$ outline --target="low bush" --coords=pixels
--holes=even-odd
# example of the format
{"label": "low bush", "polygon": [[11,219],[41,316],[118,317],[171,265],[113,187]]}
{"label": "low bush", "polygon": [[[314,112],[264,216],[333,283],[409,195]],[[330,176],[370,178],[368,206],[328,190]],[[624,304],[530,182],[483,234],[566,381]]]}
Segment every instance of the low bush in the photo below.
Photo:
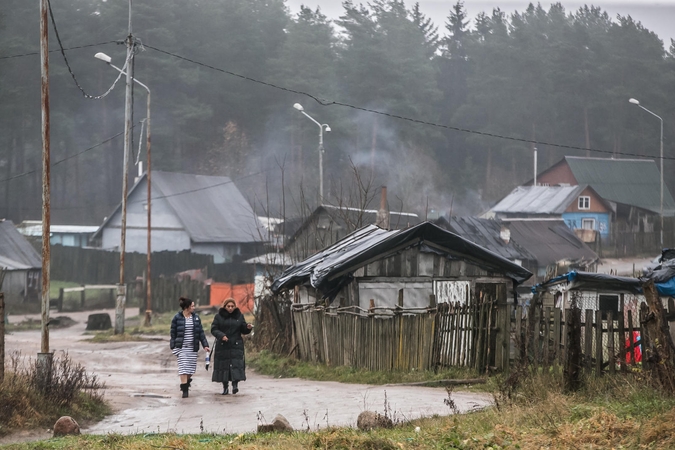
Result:
{"label": "low bush", "polygon": [[88,374],[82,366],[76,363],[66,354],[54,357],[50,368],[43,369],[36,360],[23,358],[20,353],[12,353],[10,357],[4,380],[0,385],[0,436],[13,430],[38,426],[51,426],[61,416],[68,415],[78,420],[100,419],[111,411],[103,399],[102,392],[104,386],[95,375]]}

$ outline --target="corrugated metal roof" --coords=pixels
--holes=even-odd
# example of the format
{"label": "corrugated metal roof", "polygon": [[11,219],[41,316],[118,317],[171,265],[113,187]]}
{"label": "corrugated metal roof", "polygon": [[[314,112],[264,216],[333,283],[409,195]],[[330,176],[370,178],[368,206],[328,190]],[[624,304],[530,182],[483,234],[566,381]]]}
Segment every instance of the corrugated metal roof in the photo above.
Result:
{"label": "corrugated metal roof", "polygon": [[572,230],[565,225],[563,221],[543,221],[530,220],[526,221],[512,221],[507,223],[513,239],[535,257],[540,266],[550,265],[562,260],[578,261],[582,260],[590,262],[598,260],[598,256],[574,234]]}
{"label": "corrugated metal roof", "polygon": [[[50,232],[60,234],[91,234],[97,231],[98,226],[72,225],[58,225],[50,224]],[[34,221],[24,221],[16,226],[20,233],[25,236],[38,237],[42,236],[42,221]]]}
{"label": "corrugated metal roof", "polygon": [[491,210],[497,213],[516,213],[539,214],[563,214],[571,202],[585,189],[585,185],[579,186],[520,186],[516,188],[496,205]]}
{"label": "corrugated metal roof", "polygon": [[326,249],[285,270],[273,283],[272,290],[276,292],[307,282],[327,296],[336,295],[340,288],[352,280],[352,272],[375,258],[385,257],[408,246],[427,243],[433,244],[437,251],[447,252],[449,257],[463,260],[481,267],[489,272],[496,273],[512,278],[518,284],[530,278],[532,274],[522,267],[464,238],[428,222],[424,222],[408,229],[388,231],[372,225],[359,229]]}
{"label": "corrugated metal roof", "polygon": [[[153,198],[161,198],[166,200],[184,227],[193,242],[212,242],[245,243],[260,241],[266,233],[250,205],[229,177],[200,175],[157,171],[152,171]],[[119,205],[108,219],[103,223],[94,236],[98,235],[114,215],[121,209]],[[145,173],[133,187],[131,193],[147,178]]]}
{"label": "corrugated metal roof", "polygon": [[[646,209],[656,213],[660,213],[660,173],[655,160],[621,159],[576,157],[567,156],[565,159],[579,185],[589,185],[605,200]],[[663,203],[664,215],[670,216],[675,215],[675,201],[665,185]]]}
{"label": "corrugated metal roof", "polygon": [[470,217],[452,217],[449,226],[449,230],[509,260],[535,260],[536,258],[511,238],[507,244],[501,237],[500,234],[502,230],[503,224],[495,220]]}
{"label": "corrugated metal roof", "polygon": [[[369,225],[374,225],[377,221],[377,210],[362,209],[353,207],[326,205],[325,204],[317,207],[307,219],[294,223],[298,226],[292,234],[289,233],[295,219],[291,219],[286,223],[290,225],[285,231],[292,236],[287,245],[292,243],[296,240],[303,230],[316,220],[322,214],[328,215],[333,222],[344,229],[352,229]],[[389,211],[389,229],[404,229],[418,224],[422,221],[416,213]]]}
{"label": "corrugated metal roof", "polygon": [[31,268],[41,268],[42,265],[41,256],[29,242],[18,231],[12,221],[3,219],[0,223],[0,255],[3,259],[0,262],[0,266],[6,267],[10,270],[21,270]]}
{"label": "corrugated metal roof", "polygon": [[266,234],[248,202],[228,176],[211,176],[164,172],[152,172],[153,188],[157,188],[170,204],[181,221],[194,242],[238,242],[242,243],[260,241]]}

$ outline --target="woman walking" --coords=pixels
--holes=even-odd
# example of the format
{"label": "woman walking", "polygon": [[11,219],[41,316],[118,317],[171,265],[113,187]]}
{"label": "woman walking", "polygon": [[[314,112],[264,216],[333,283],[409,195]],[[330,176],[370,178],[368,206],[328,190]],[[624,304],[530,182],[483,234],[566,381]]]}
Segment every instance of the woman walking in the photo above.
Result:
{"label": "woman walking", "polygon": [[182,310],[173,317],[171,325],[171,332],[170,347],[177,358],[180,381],[180,388],[182,392],[182,398],[188,397],[189,388],[192,380],[192,376],[196,370],[198,350],[201,343],[207,353],[209,353],[208,343],[199,316],[194,313],[195,307],[194,302],[190,299],[182,297],[178,300]]}
{"label": "woman walking", "polygon": [[214,363],[212,381],[222,383],[223,387],[222,395],[229,394],[228,383],[232,381],[232,393],[236,394],[238,390],[238,381],[246,381],[245,369],[244,348],[242,335],[251,333],[252,325],[246,323],[243,315],[237,307],[234,299],[230,298],[225,300],[223,306],[215,316],[211,328],[211,333],[216,339],[214,354]]}

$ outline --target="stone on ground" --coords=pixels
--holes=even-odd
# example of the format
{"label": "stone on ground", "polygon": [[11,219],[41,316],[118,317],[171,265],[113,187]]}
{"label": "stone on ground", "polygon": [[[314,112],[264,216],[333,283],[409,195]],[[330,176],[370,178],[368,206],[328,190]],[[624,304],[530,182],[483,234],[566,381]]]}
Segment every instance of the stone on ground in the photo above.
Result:
{"label": "stone on ground", "polygon": [[278,414],[275,418],[271,424],[264,424],[258,425],[257,430],[259,433],[268,432],[290,432],[294,431],[293,427],[290,424],[286,418],[282,415]]}
{"label": "stone on ground", "polygon": [[92,314],[88,316],[87,325],[86,330],[109,330],[112,326],[110,315],[107,313],[98,313],[96,314]]}
{"label": "stone on ground", "polygon": [[72,417],[68,416],[63,416],[58,419],[53,428],[53,437],[71,435],[80,435],[80,428],[78,424]]}
{"label": "stone on ground", "polygon": [[366,431],[378,428],[389,428],[393,427],[393,423],[390,418],[375,412],[369,411],[364,411],[359,414],[357,420],[357,428],[363,431]]}

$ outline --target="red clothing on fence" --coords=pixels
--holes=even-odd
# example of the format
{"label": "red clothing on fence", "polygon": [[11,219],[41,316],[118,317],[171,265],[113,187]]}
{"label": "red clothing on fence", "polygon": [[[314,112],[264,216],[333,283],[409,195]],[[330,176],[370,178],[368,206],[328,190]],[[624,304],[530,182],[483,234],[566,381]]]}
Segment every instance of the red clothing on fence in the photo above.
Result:
{"label": "red clothing on fence", "polygon": [[[633,350],[632,354],[634,355],[633,363],[637,363],[641,362],[641,345],[637,345]],[[630,338],[627,338],[625,344],[625,348],[629,350],[626,354],[626,362],[631,364],[631,350],[630,352],[631,345]],[[640,341],[640,331],[633,331],[633,343]]]}

